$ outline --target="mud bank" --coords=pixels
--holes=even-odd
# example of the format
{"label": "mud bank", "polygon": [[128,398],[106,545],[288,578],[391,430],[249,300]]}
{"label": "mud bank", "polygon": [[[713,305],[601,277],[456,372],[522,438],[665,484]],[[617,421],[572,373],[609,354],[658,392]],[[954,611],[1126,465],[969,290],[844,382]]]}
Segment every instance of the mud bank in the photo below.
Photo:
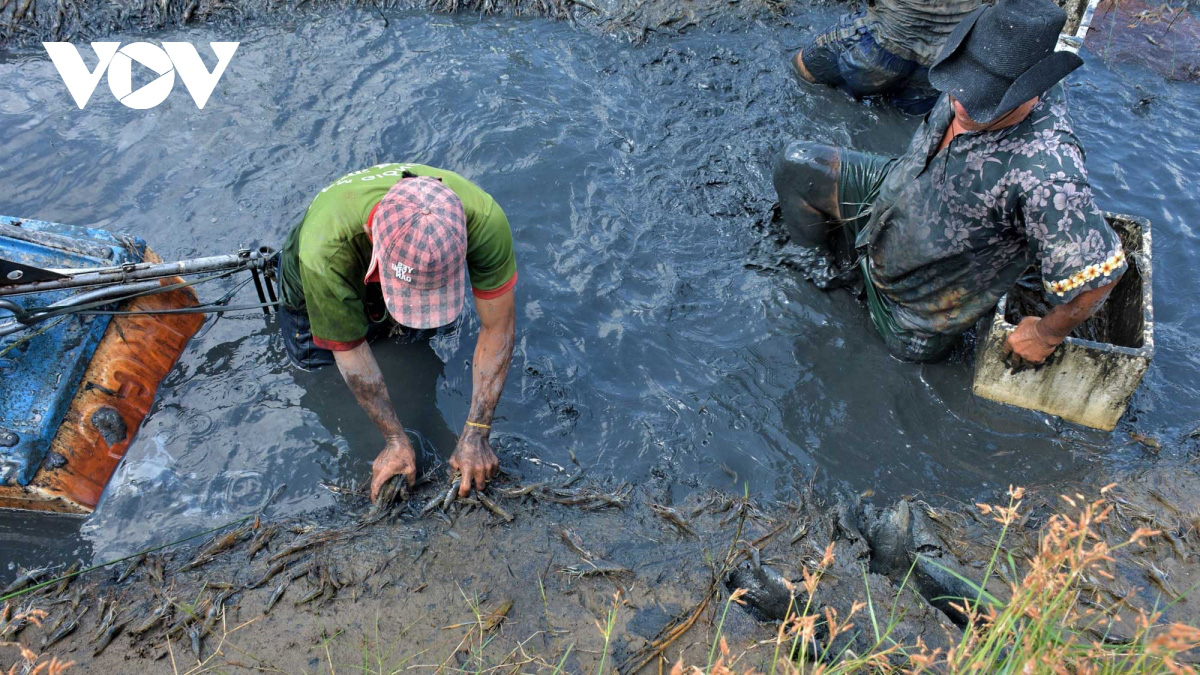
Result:
{"label": "mud bank", "polygon": [[421,10],[450,13],[539,17],[570,22],[600,32],[618,34],[640,43],[651,34],[677,34],[722,17],[743,20],[764,14],[779,15],[786,4],[780,0],[690,0],[684,4],[665,0],[208,0],[0,0],[0,49],[35,45],[42,41],[84,41],[121,30],[142,32],[204,24],[240,25],[270,17],[295,17],[312,10],[357,8],[379,12],[380,20],[387,23],[385,12],[396,10]]}
{"label": "mud bank", "polygon": [[[370,525],[362,521],[367,500],[349,493],[338,508],[307,520],[247,520],[194,547],[166,549],[13,600],[14,613],[45,611],[40,626],[10,621],[0,634],[50,658],[75,661],[73,672],[313,672],[465,669],[477,672],[500,667],[522,672],[596,672],[604,662],[625,672],[656,671],[662,659],[706,663],[717,627],[747,668],[769,665],[779,617],[786,611],[790,586],[813,614],[832,607],[843,618],[864,602],[876,615],[898,617],[893,639],[943,648],[960,636],[961,617],[948,598],[972,592],[958,578],[981,579],[1001,536],[1000,527],[975,505],[934,506],[910,498],[883,508],[862,500],[825,500],[810,491],[786,503],[761,504],[721,492],[694,495],[666,509],[670,497],[625,485],[502,480],[488,490],[499,509],[460,503],[420,516],[424,506],[442,498],[445,486],[426,485],[411,501]],[[1121,619],[1092,629],[1117,642],[1139,609],[1163,611],[1162,624],[1197,617],[1196,601],[1185,594],[1199,580],[1200,476],[1194,466],[1162,466],[1128,475],[1104,497],[1114,510],[1100,533],[1115,544],[1143,526],[1162,531],[1143,546],[1121,549],[1106,570],[1080,589],[1092,604]],[[986,588],[1002,600],[1037,549],[1038,530],[1056,509],[1072,510],[1055,494],[1027,494],[1022,517],[1004,536],[999,565]],[[855,630],[837,637],[832,651],[865,651],[874,641],[867,612],[859,611]],[[816,570],[829,550],[833,558],[811,600],[801,589],[802,569]],[[26,665],[16,645],[1,650],[0,665]],[[747,588],[746,605],[726,607],[735,588]],[[45,639],[79,619],[75,628],[49,645]]]}

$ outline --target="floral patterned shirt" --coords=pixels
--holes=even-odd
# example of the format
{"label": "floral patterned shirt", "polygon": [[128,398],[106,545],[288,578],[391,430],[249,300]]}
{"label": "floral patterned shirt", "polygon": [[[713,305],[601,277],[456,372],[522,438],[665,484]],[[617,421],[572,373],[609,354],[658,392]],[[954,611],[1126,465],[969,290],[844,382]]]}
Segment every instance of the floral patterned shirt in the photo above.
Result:
{"label": "floral patterned shirt", "polygon": [[1120,240],[1096,206],[1088,183],[1083,150],[1070,124],[1062,83],[1047,92],[1024,121],[1006,129],[960,134],[941,152],[936,151],[954,115],[947,96],[943,95],[915,135],[906,154],[898,160],[884,180],[867,225],[859,235],[858,245],[868,250],[871,280],[888,301],[898,327],[921,334],[958,334],[968,329],[998,301],[1032,265],[1040,271],[1048,300],[1053,304],[1067,303],[1083,291],[1100,287],[1119,277],[1127,265]]}

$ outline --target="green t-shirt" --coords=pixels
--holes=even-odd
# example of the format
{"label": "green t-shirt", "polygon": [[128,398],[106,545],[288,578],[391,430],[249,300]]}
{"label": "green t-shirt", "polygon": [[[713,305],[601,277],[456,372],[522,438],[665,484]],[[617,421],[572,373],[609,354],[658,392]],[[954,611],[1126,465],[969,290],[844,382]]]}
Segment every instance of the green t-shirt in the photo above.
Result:
{"label": "green t-shirt", "polygon": [[284,303],[292,310],[307,312],[316,345],[323,348],[350,348],[366,337],[371,322],[386,317],[379,285],[365,283],[373,245],[364,228],[371,212],[392,186],[404,177],[423,176],[438,178],[460,198],[466,215],[468,275],[476,297],[495,297],[507,291],[515,281],[517,272],[511,230],[504,212],[491,196],[469,181],[452,172],[418,164],[382,164],[345,175],[319,193],[309,207],[301,223],[292,229],[283,247],[281,261],[281,283]]}

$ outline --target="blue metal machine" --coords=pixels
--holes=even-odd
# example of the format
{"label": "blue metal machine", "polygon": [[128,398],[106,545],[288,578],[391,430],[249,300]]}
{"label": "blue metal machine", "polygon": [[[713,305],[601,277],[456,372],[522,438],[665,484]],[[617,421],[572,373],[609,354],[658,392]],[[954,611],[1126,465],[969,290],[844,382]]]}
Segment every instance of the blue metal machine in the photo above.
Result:
{"label": "blue metal machine", "polygon": [[[49,454],[55,436],[93,354],[112,317],[68,314],[47,320],[28,330],[0,337],[0,485],[29,485]],[[146,242],[126,235],[119,238],[104,230],[0,216],[0,258],[9,263],[4,269],[7,282],[32,281],[31,275],[45,270],[111,267],[144,261]],[[9,302],[26,311],[56,303],[78,293],[68,289],[5,297],[0,305],[0,321],[17,316]]]}
{"label": "blue metal machine", "polygon": [[[203,323],[205,313],[258,310],[269,313],[276,304],[274,250],[242,248],[233,254],[170,262],[160,261],[141,239],[91,228],[0,216],[0,508],[87,514],[96,508],[108,483],[153,404],[158,388]],[[227,278],[245,270],[251,276],[213,303],[200,304],[192,285]],[[228,304],[235,291],[253,280],[260,303],[241,307]]]}

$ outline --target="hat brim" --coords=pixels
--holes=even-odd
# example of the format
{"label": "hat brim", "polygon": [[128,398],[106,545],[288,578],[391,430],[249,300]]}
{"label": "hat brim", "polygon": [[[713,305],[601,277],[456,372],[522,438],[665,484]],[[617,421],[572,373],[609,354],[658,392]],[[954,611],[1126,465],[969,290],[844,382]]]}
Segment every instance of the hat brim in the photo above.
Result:
{"label": "hat brim", "polygon": [[1015,80],[1004,96],[993,115],[993,120],[1020,106],[1024,102],[1043,94],[1083,64],[1083,60],[1076,53],[1065,51],[1056,51],[1032,67]]}
{"label": "hat brim", "polygon": [[1057,51],[1033,66],[1011,83],[978,67],[966,58],[951,59],[944,62],[937,76],[940,83],[934,83],[934,74],[930,72],[930,81],[940,90],[953,96],[964,108],[972,121],[982,124],[991,123],[1029,100],[1041,95],[1084,63],[1082,59],[1072,52]]}
{"label": "hat brim", "polygon": [[1029,100],[1042,94],[1083,64],[1083,60],[1073,52],[1056,51],[1030,68],[1010,84],[1007,79],[993,74],[968,57],[962,46],[973,30],[978,19],[989,5],[984,5],[967,16],[952,32],[937,61],[931,65],[928,76],[931,85],[939,91],[952,95],[965,109],[973,121],[982,124],[990,123]]}
{"label": "hat brim", "polygon": [[[963,43],[970,34],[979,18],[987,8],[987,3],[974,10],[960,21],[952,30],[936,60],[930,65],[929,74],[931,83],[937,88],[937,84],[933,82],[934,72],[946,61],[958,53]],[[944,90],[939,88],[939,92]]]}
{"label": "hat brim", "polygon": [[386,275],[382,275],[383,295],[388,312],[397,323],[406,327],[417,329],[427,329],[438,328],[453,323],[461,314],[464,303],[465,289],[464,274],[454,275],[446,285],[438,288],[418,289],[409,284],[395,282]]}

